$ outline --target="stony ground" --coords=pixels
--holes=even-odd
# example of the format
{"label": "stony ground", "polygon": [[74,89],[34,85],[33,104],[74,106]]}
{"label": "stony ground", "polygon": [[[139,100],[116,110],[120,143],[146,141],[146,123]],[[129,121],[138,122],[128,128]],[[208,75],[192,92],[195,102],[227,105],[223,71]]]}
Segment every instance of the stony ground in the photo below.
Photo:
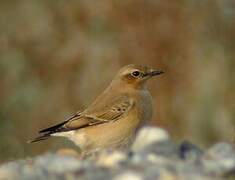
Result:
{"label": "stony ground", "polygon": [[206,150],[201,150],[196,146],[188,142],[183,142],[178,145],[173,143],[170,139],[168,133],[161,129],[150,127],[146,127],[140,131],[131,149],[127,151],[107,151],[99,152],[93,156],[81,159],[74,151],[66,151],[58,153],[49,153],[33,158],[6,163],[0,166],[0,180],[16,179],[25,180],[31,179],[42,180],[47,179],[52,180],[56,179],[67,180],[79,179],[98,180],[105,180],[109,179],[120,180],[140,180],[144,179],[149,180],[164,179],[168,180],[181,179],[197,180],[204,179],[235,179],[235,148],[234,144],[224,143],[222,142],[214,145],[210,148]]}

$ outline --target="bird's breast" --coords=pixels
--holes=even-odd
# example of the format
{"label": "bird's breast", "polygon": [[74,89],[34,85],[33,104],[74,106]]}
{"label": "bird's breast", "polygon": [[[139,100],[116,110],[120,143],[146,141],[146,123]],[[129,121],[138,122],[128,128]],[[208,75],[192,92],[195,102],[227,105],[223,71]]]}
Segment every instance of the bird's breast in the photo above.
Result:
{"label": "bird's breast", "polygon": [[153,107],[152,102],[152,98],[149,92],[150,91],[144,90],[137,93],[137,96],[135,104],[137,111],[138,118],[140,121],[140,125],[142,125],[150,121],[152,117]]}

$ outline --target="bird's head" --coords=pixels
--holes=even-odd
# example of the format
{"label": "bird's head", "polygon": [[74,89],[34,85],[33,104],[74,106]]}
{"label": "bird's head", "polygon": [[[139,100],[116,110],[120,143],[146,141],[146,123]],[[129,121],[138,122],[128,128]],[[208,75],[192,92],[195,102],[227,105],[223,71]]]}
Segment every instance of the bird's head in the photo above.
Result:
{"label": "bird's head", "polygon": [[147,66],[141,65],[136,65],[132,64],[130,65],[124,66],[124,67],[120,69],[120,70],[114,79],[114,82],[121,83],[124,85],[126,84],[135,88],[144,88],[147,80],[155,76],[159,75],[163,73],[163,71],[154,69]]}

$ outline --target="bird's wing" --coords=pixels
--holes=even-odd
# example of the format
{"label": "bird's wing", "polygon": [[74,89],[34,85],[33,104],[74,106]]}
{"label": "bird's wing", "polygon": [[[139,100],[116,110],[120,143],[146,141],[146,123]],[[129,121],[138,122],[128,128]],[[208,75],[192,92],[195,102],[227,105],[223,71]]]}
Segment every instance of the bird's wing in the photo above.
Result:
{"label": "bird's wing", "polygon": [[60,132],[70,131],[71,130],[80,129],[85,127],[94,125],[99,124],[106,123],[111,121],[115,121],[124,116],[130,110],[134,103],[133,100],[126,96],[122,96],[118,98],[111,99],[109,104],[104,104],[102,103],[98,105],[86,110],[82,112],[77,113],[63,122],[51,127],[39,131],[39,133],[43,133],[49,135]]}
{"label": "bird's wing", "polygon": [[88,109],[82,113],[80,118],[76,119],[72,119],[67,123],[63,125],[66,127],[72,129],[77,129],[82,128],[80,125],[82,124],[83,127],[110,122],[111,121],[115,121],[122,117],[127,113],[128,113],[131,108],[134,105],[133,100],[126,96],[121,96],[121,97],[110,100],[108,104],[102,104],[92,107]]}

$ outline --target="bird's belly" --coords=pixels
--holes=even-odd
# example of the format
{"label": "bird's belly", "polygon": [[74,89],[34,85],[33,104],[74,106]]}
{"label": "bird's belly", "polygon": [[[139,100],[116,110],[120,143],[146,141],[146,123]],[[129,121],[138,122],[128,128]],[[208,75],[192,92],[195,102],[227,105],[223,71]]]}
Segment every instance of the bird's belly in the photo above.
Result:
{"label": "bird's belly", "polygon": [[137,129],[139,122],[139,120],[135,113],[133,112],[132,111],[133,115],[130,114],[124,118],[119,119],[119,120],[94,126],[89,127],[77,132],[79,134],[80,138],[82,138],[80,142],[78,137],[75,142],[82,150],[87,152],[94,151],[105,148],[124,148],[129,147],[133,140],[134,138],[136,128]]}

